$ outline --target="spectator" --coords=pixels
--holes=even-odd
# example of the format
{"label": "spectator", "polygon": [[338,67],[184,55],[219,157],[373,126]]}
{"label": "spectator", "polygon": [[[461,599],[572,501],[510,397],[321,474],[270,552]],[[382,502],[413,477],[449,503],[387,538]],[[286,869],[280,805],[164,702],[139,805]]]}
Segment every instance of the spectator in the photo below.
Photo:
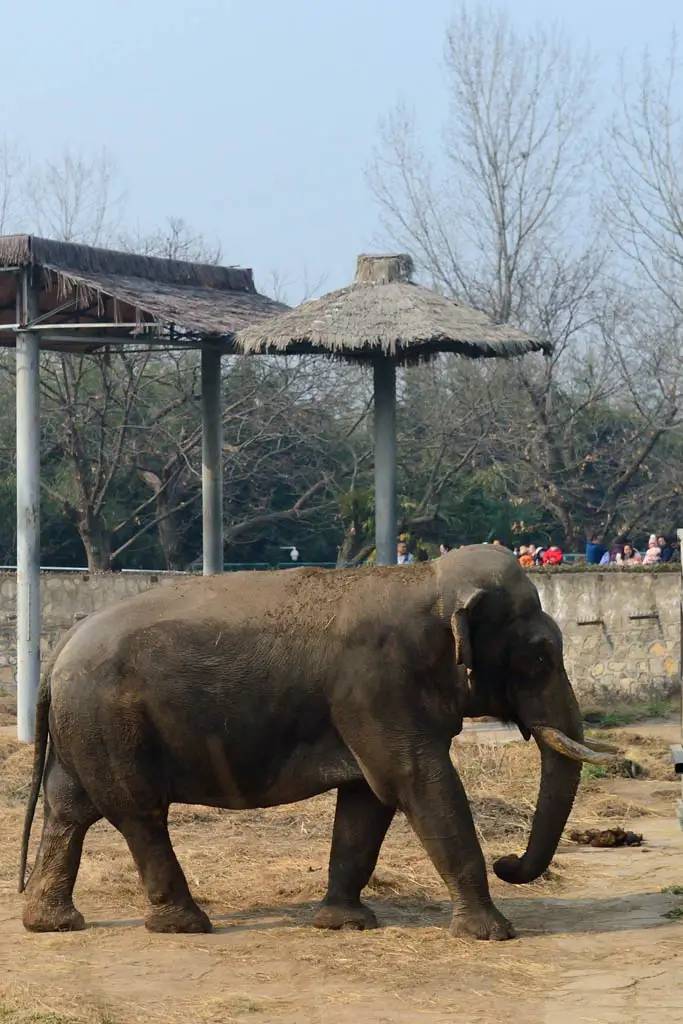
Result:
{"label": "spectator", "polygon": [[657,542],[661,550],[661,561],[665,563],[670,562],[675,551],[675,547],[665,536],[661,535],[657,537]]}
{"label": "spectator", "polygon": [[647,550],[642,560],[642,564],[650,566],[655,565],[661,562],[661,548],[658,543],[657,536],[653,534],[649,537]]}
{"label": "spectator", "polygon": [[642,564],[642,558],[638,551],[627,541],[623,545],[622,554],[618,555],[616,561],[621,565],[631,566],[639,564]]}
{"label": "spectator", "polygon": [[543,558],[546,549],[541,546],[537,546],[534,550],[532,545],[533,557],[534,565],[539,566],[543,564]]}
{"label": "spectator", "polygon": [[[662,557],[662,561],[665,561],[669,564],[679,563],[681,560],[680,544],[675,536],[671,538],[671,539],[665,542],[666,546],[663,550],[663,556],[666,552],[667,558]],[[661,541],[662,537],[657,540]]]}
{"label": "spectator", "polygon": [[[612,545],[609,552],[609,558],[610,562],[614,562],[621,561],[621,557],[623,554],[624,545],[628,542],[627,538],[620,534],[615,540]],[[618,554],[620,558],[616,558]]]}
{"label": "spectator", "polygon": [[542,563],[544,566],[549,565],[558,565],[562,564],[563,558],[563,553],[559,545],[553,542],[547,550],[542,554]]}
{"label": "spectator", "polygon": [[599,564],[602,566],[607,566],[611,564],[610,553],[607,549],[600,560]]}
{"label": "spectator", "polygon": [[533,546],[521,545],[519,550],[520,552],[518,560],[520,564],[523,568],[529,568],[534,566],[534,550]]}
{"label": "spectator", "polygon": [[412,564],[414,561],[413,555],[409,552],[407,543],[403,540],[399,540],[397,546],[397,564]]}
{"label": "spectator", "polygon": [[607,552],[607,548],[599,539],[597,535],[592,534],[587,541],[585,551],[585,559],[587,564],[594,565],[600,564],[603,557]]}
{"label": "spectator", "polygon": [[450,544],[443,542],[439,546],[439,551],[440,557],[450,552],[452,549]]}

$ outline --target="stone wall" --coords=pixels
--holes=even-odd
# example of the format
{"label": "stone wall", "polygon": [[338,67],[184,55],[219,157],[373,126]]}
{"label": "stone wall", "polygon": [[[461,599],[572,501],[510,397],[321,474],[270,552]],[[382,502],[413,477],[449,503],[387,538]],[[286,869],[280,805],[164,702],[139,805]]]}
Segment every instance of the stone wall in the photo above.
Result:
{"label": "stone wall", "polygon": [[[558,621],[565,638],[565,660],[570,677],[583,703],[651,699],[665,696],[677,689],[680,627],[680,574],[613,571],[598,572],[531,573],[544,607]],[[45,572],[41,577],[44,627],[42,645],[46,654],[58,637],[78,619],[121,598],[173,580],[173,574],[141,573],[101,574]],[[14,574],[0,575],[0,691],[11,692],[15,684],[15,608],[16,586]]]}
{"label": "stone wall", "polygon": [[544,609],[555,618],[563,632],[566,666],[574,687],[584,704],[656,699],[672,694],[679,686],[681,576],[679,572],[654,572],[611,569],[603,572],[587,571],[530,574],[539,592]]}

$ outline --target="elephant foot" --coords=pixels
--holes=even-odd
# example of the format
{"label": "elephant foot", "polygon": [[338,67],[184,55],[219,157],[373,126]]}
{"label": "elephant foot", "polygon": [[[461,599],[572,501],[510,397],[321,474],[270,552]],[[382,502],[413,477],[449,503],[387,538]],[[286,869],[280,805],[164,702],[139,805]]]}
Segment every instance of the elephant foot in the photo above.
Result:
{"label": "elephant foot", "polygon": [[195,905],[177,905],[172,904],[154,907],[147,915],[145,919],[145,926],[148,931],[159,933],[208,933],[212,931],[212,925],[208,916]]}
{"label": "elephant foot", "polygon": [[353,904],[331,904],[323,902],[317,911],[313,919],[313,924],[316,928],[336,930],[344,929],[363,930],[376,928],[378,924],[376,916],[370,908],[360,902]]}
{"label": "elephant foot", "polygon": [[23,917],[23,925],[27,930],[35,932],[62,932],[83,930],[85,926],[85,921],[81,913],[70,903],[51,905],[44,902],[28,902],[24,910]]}
{"label": "elephant foot", "polygon": [[450,930],[451,935],[458,938],[472,938],[478,940],[486,940],[501,941],[515,938],[516,934],[512,924],[492,905],[488,908],[465,912],[453,915]]}

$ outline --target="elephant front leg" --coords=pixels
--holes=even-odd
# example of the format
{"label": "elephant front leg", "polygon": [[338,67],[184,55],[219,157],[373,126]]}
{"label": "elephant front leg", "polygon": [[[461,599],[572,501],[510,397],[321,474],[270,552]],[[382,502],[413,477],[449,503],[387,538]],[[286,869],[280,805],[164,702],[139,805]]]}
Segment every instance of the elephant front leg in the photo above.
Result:
{"label": "elephant front leg", "polygon": [[377,922],[373,911],[361,902],[360,895],[370,878],[375,867],[381,846],[396,809],[381,803],[364,781],[340,787],[338,792],[328,878],[328,891],[313,921],[315,927],[332,929],[349,928],[361,930],[376,927]]}
{"label": "elephant front leg", "polygon": [[399,783],[400,803],[415,831],[449,890],[453,903],[453,913],[450,931],[454,936],[481,939],[503,940],[515,937],[513,926],[496,908],[490,897],[484,859],[476,834],[466,794],[448,753],[438,754],[422,752],[411,759],[411,768]]}

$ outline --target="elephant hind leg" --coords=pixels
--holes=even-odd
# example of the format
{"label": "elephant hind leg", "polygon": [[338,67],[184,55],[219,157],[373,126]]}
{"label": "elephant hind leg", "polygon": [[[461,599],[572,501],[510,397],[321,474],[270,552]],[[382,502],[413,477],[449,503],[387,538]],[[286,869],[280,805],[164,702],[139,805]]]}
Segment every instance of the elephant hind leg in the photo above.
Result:
{"label": "elephant hind leg", "polygon": [[84,918],[74,906],[72,896],[80,863],[84,838],[88,830],[101,816],[78,781],[67,772],[51,751],[46,767],[44,785],[44,817],[42,834],[35,865],[27,884],[23,923],[28,930],[41,932],[79,930],[85,927]]}
{"label": "elephant hind leg", "polygon": [[343,785],[338,792],[329,869],[328,891],[313,920],[315,927],[333,929],[348,928],[361,930],[376,927],[377,922],[373,911],[361,902],[360,893],[369,881],[376,864],[380,849],[395,812],[395,808],[381,803],[365,781]]}
{"label": "elephant hind leg", "polygon": [[168,832],[167,823],[167,809],[136,817],[127,817],[113,822],[125,838],[136,865],[150,905],[145,921],[146,928],[153,932],[210,932],[212,928],[209,918],[194,902],[182,870],[175,855]]}

